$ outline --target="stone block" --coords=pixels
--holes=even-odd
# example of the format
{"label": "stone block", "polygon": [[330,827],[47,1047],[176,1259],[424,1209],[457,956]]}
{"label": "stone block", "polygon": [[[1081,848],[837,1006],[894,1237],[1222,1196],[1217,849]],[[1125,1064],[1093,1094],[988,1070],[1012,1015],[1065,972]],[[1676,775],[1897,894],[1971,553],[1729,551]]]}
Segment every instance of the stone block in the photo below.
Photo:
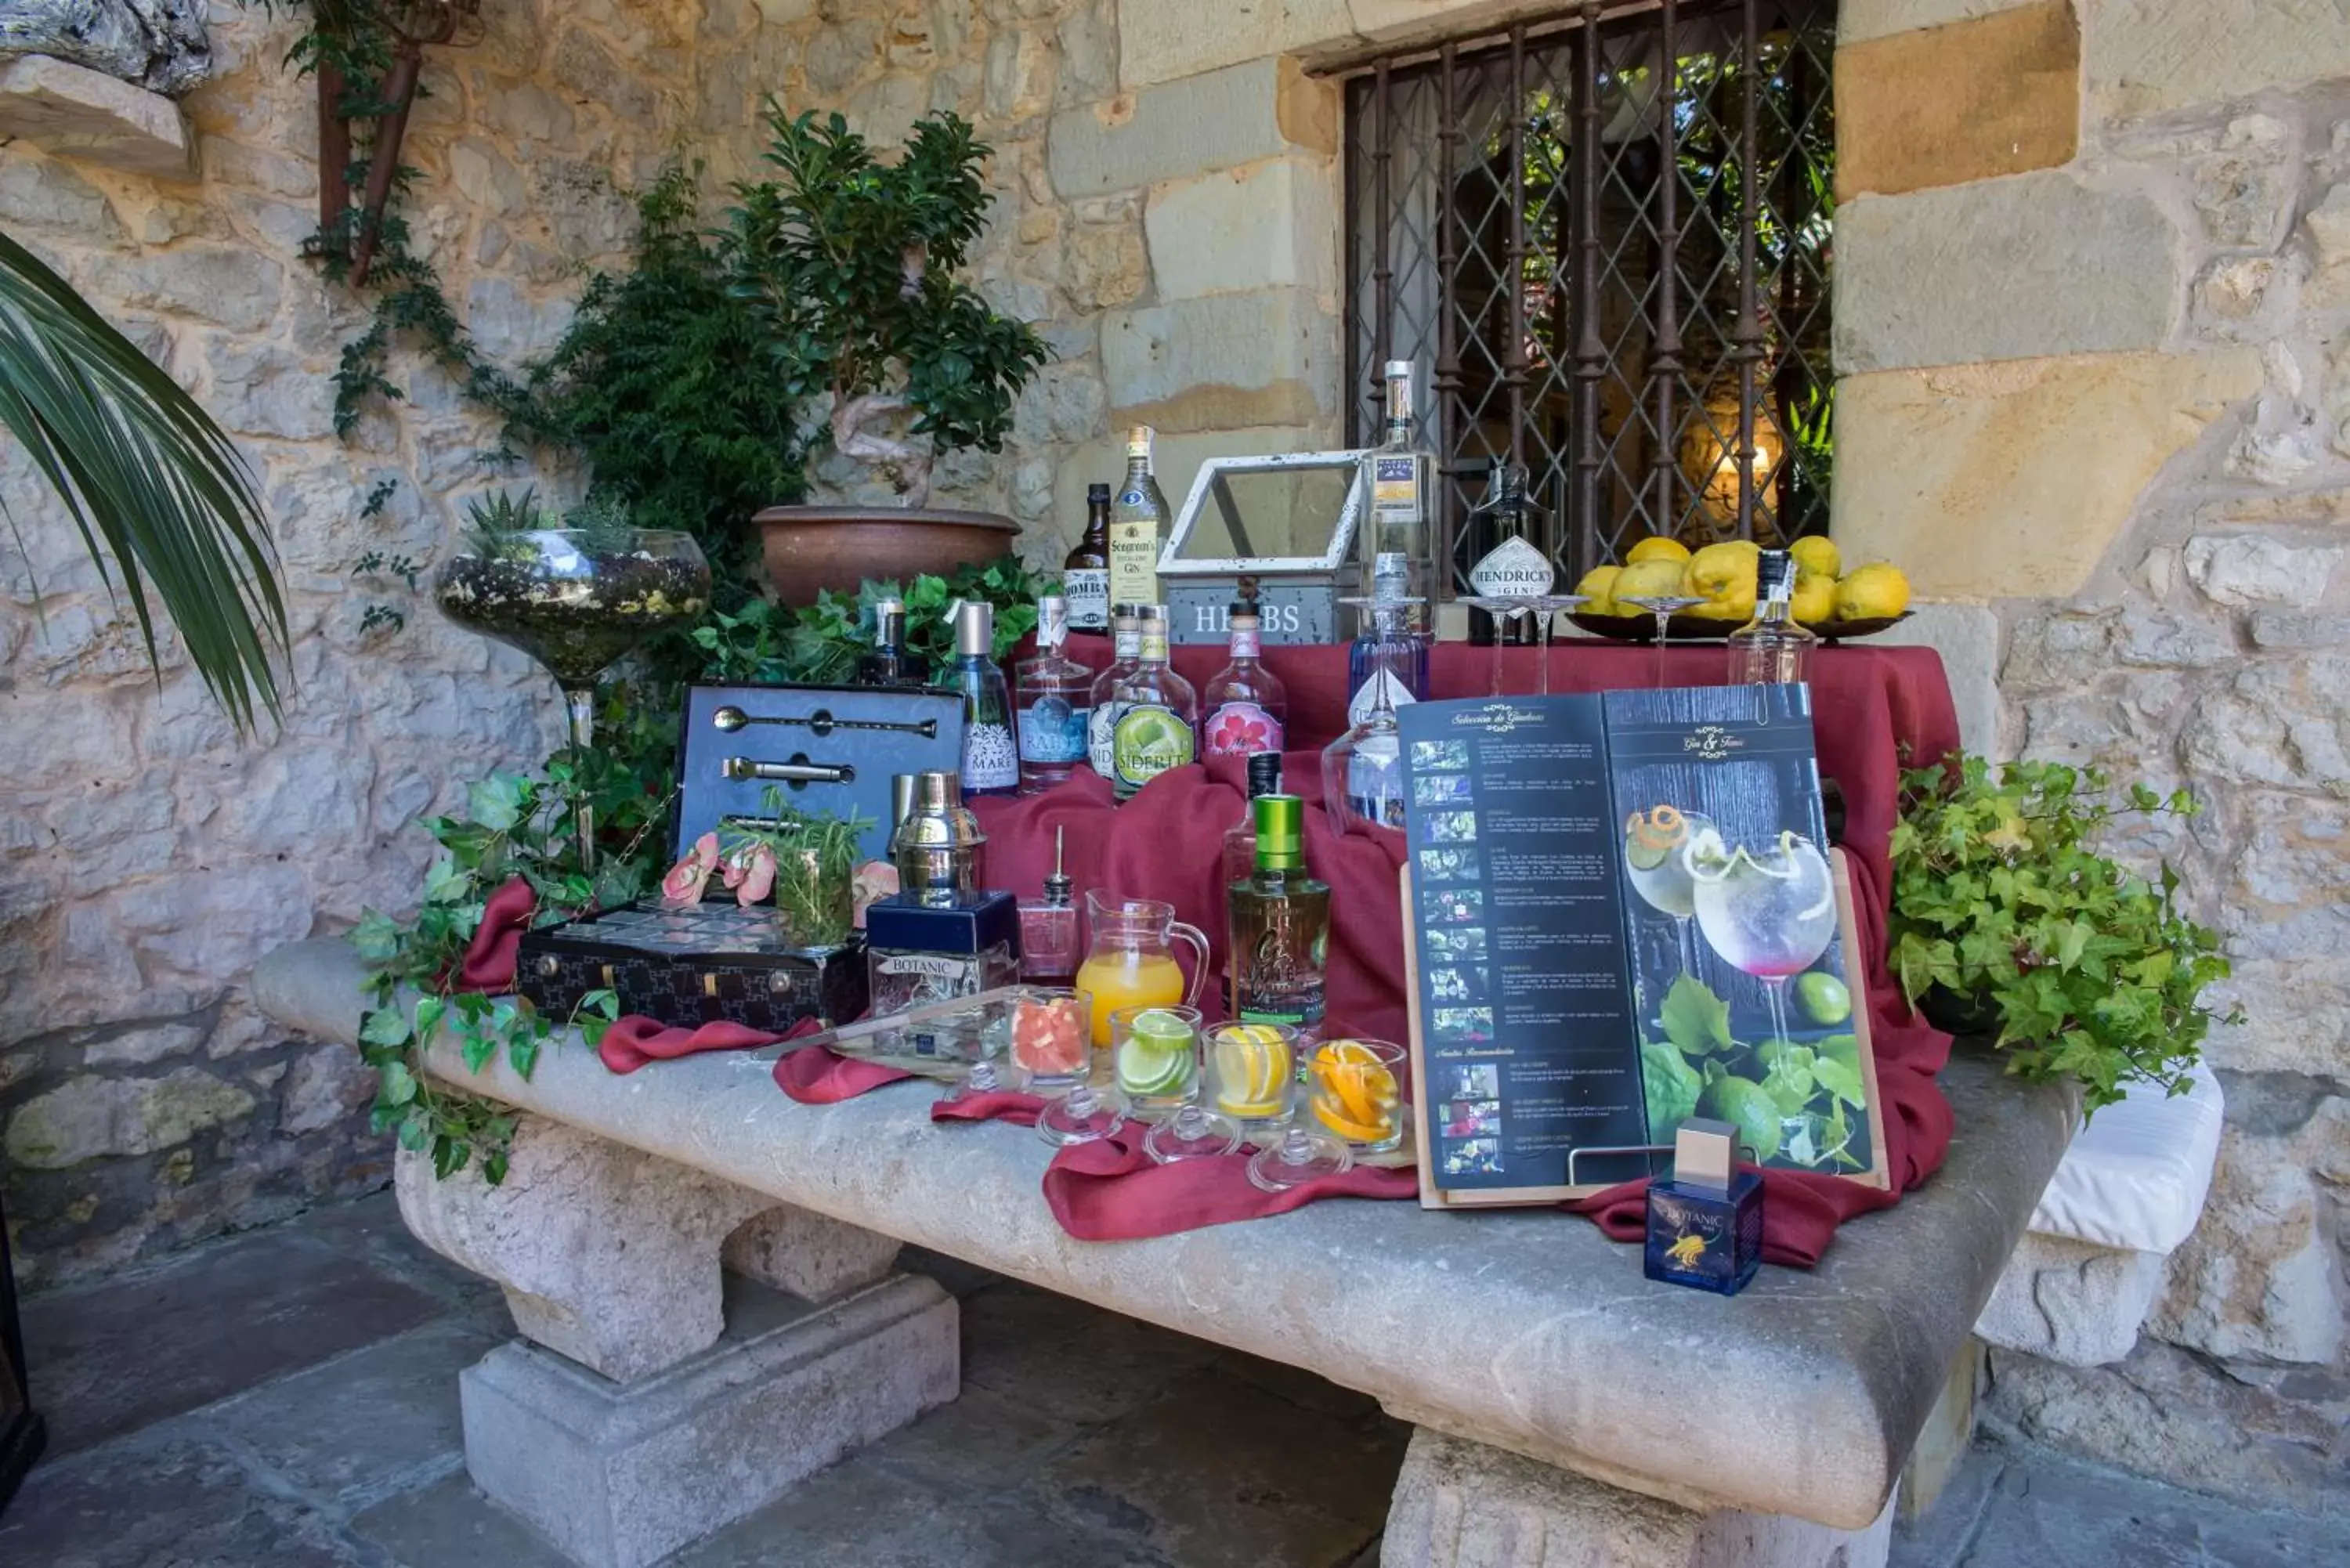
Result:
{"label": "stone block", "polygon": [[1701,1513],[1422,1428],[1415,1429],[1396,1490],[1379,1560],[1382,1568],[1885,1568],[1889,1545],[1894,1502],[1866,1530],[1845,1531],[1782,1516],[1721,1511]]}
{"label": "stone block", "polygon": [[2341,546],[2303,546],[2262,535],[2200,536],[2189,540],[2183,556],[2188,577],[2203,595],[2216,604],[2231,607],[2275,606],[2296,609],[2311,609],[2324,598],[2332,572],[2341,564],[2345,552]]}
{"label": "stone block", "polygon": [[1305,77],[1294,60],[1264,57],[1055,113],[1047,131],[1048,167],[1054,190],[1065,199],[1129,190],[1300,151],[1330,155],[1336,146],[1336,88],[1329,81]]}
{"label": "stone block", "polygon": [[723,1264],[733,1273],[811,1302],[822,1303],[879,1281],[889,1273],[902,1244],[895,1239],[792,1206],[775,1208],[745,1222],[725,1240],[722,1252]]}
{"label": "stone block", "polygon": [[205,0],[16,0],[0,14],[0,53],[50,57],[158,95],[184,93],[202,83],[213,67]]}
{"label": "stone block", "polygon": [[1970,752],[1993,758],[2003,757],[2004,705],[2000,692],[2000,620],[1996,613],[1983,606],[1950,603],[1917,603],[1910,618],[1873,639],[1881,645],[1931,647],[1940,655],[1956,708],[1962,745]]}
{"label": "stone block", "polygon": [[2127,1357],[2163,1282],[2164,1260],[2161,1254],[2106,1247],[2064,1237],[2027,1232],[2002,1276],[1974,1330],[1977,1337],[1994,1347],[2022,1352],[2077,1366],[2106,1365]]}
{"label": "stone block", "polygon": [[2207,0],[2187,5],[2177,0],[2100,0],[2092,16],[2085,54],[2085,77],[2092,115],[2107,121],[2134,119],[2194,105],[2220,103],[2252,93],[2350,75],[2350,32],[2339,6],[2327,0]]}
{"label": "stone block", "polygon": [[484,1492],[518,1513],[587,1568],[640,1568],[772,1501],[798,1480],[954,1397],[958,1385],[958,1308],[953,1299],[931,1280],[902,1274],[820,1308],[748,1285],[738,1287],[728,1336],[714,1346],[646,1381],[620,1386],[539,1347],[516,1342],[501,1347],[459,1377],[468,1469]]}
{"label": "stone block", "polygon": [[1336,418],[1336,393],[1342,374],[1336,320],[1317,297],[1297,289],[1271,289],[1226,295],[1113,313],[1103,321],[1102,360],[1115,428],[1143,422],[1168,431],[1222,431],[1252,426],[1296,425]]}
{"label": "stone block", "polygon": [[2017,6],[2037,5],[2040,0],[1842,0],[1837,9],[1838,44],[1847,47],[1887,36],[1948,25],[1995,14]]}
{"label": "stone block", "polygon": [[0,67],[0,134],[24,137],[58,156],[85,161],[161,180],[185,181],[194,179],[193,135],[173,100],[95,70],[44,56],[26,56]]}
{"label": "stone block", "polygon": [[2066,0],[2039,0],[2034,4],[1925,30],[1900,33],[1840,48],[1835,60],[1835,93],[1839,153],[1835,179],[1840,202],[1864,192],[1895,193],[2059,166],[2071,161],[2078,148],[2080,28]]}
{"label": "stone block", "polygon": [[256,1103],[249,1093],[200,1068],[189,1065],[153,1079],[78,1077],[21,1105],[6,1123],[5,1152],[12,1164],[29,1169],[63,1169],[93,1158],[142,1155],[182,1144],[198,1133],[250,1114]]}
{"label": "stone block", "polygon": [[1840,385],[1835,419],[1839,462],[1832,531],[1848,557],[1880,556],[1902,563],[1920,596],[1954,598],[2068,597],[2084,587],[2159,468],[2193,441],[2230,402],[2251,397],[2262,385],[2258,354],[2241,348],[2209,354],[2095,356],[1847,377]]}
{"label": "stone block", "polygon": [[1837,212],[1835,345],[1836,368],[1850,372],[2158,348],[2167,339],[2184,289],[2178,232],[2170,219],[2143,192],[2092,189],[2064,172],[2045,171],[1895,196],[1866,196],[1844,205]]}
{"label": "stone block", "polygon": [[1985,1361],[1984,1346],[1971,1339],[1954,1361],[1946,1382],[1903,1470],[1898,1492],[1899,1519],[1906,1522],[1918,1521],[1933,1511],[1971,1453],[1980,1386]]}
{"label": "stone block", "polygon": [[1295,287],[1329,295],[1337,289],[1339,223],[1335,214],[1336,164],[1327,159],[1291,156],[1154,186],[1149,192],[1143,221],[1158,300],[1164,302],[1271,287]]}

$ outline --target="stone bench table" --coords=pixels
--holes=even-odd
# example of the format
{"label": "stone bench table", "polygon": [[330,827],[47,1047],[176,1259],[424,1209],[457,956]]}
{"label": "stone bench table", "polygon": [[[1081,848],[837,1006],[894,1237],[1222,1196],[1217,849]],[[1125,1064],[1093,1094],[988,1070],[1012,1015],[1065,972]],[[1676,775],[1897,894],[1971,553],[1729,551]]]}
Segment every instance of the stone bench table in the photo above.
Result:
{"label": "stone bench table", "polygon": [[[494,1189],[470,1172],[444,1184],[412,1156],[398,1166],[401,1211],[421,1240],[504,1285],[527,1345],[504,1346],[463,1378],[469,1462],[477,1482],[587,1562],[633,1568],[771,1500],[793,1479],[954,1395],[953,1303],[928,1282],[888,1273],[898,1242],[910,1242],[1152,1323],[1299,1367],[1372,1396],[1416,1428],[1396,1491],[1382,1555],[1389,1568],[1882,1564],[1894,1490],[1908,1453],[2070,1135],[2069,1097],[2004,1080],[1987,1058],[1961,1057],[1944,1075],[1960,1129],[1939,1178],[1894,1210],[1849,1226],[1815,1271],[1766,1270],[1734,1300],[1645,1282],[1635,1251],[1557,1212],[1433,1213],[1399,1202],[1326,1201],[1276,1218],[1124,1243],[1083,1243],[1062,1232],[1038,1191],[1052,1150],[1022,1127],[932,1124],[933,1085],[903,1083],[828,1107],[793,1103],[746,1053],[687,1057],[614,1077],[575,1036],[545,1051],[527,1082],[500,1064],[474,1076],[443,1047],[428,1063],[438,1076],[525,1109],[509,1177]],[[281,949],[255,970],[255,1000],[279,1022],[322,1041],[355,1040],[362,967],[340,941]],[[735,1314],[764,1319],[721,1337],[722,1252],[726,1269],[791,1293]],[[788,1406],[788,1429],[759,1426],[759,1411]]]}

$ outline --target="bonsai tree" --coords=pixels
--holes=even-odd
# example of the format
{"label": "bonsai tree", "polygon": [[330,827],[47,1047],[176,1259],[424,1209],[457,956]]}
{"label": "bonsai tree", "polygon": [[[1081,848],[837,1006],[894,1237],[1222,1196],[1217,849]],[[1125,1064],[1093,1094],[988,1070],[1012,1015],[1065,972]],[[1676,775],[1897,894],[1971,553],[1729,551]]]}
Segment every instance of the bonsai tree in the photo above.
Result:
{"label": "bonsai tree", "polygon": [[[1043,343],[1027,326],[996,314],[972,286],[957,279],[991,200],[977,173],[990,150],[959,116],[943,111],[916,123],[899,162],[883,165],[840,116],[789,115],[772,99],[765,117],[773,137],[765,159],[779,177],[737,184],[725,240],[738,290],[765,319],[773,370],[795,396],[831,392],[830,435],[837,451],[888,467],[910,506],[927,504],[931,461],[940,449],[1001,450],[1017,392],[1046,355]],[[898,439],[875,426],[907,410],[914,414],[909,431],[928,444]]]}
{"label": "bonsai tree", "polygon": [[152,664],[158,656],[150,587],[180,635],[200,678],[241,732],[251,729],[257,705],[276,718],[280,708],[273,655],[285,652],[288,630],[265,524],[248,466],[228,437],[172,379],[29,251],[0,233],[0,425],[26,449],[41,478],[64,504],[110,591],[118,572]]}

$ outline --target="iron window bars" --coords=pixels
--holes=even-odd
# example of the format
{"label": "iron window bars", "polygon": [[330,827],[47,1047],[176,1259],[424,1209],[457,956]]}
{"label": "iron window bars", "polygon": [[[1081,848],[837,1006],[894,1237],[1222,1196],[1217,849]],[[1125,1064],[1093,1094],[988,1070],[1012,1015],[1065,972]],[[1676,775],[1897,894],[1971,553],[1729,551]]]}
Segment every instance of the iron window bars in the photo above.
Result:
{"label": "iron window bars", "polygon": [[1834,141],[1830,67],[1835,45],[1835,0],[1585,0],[1561,17],[1374,60],[1345,84],[1349,440],[1365,445],[1380,425],[1380,366],[1391,357],[1431,366],[1419,413],[1442,472],[1438,547],[1461,593],[1477,545],[1461,528],[1496,455],[1528,465],[1531,493],[1548,514],[1546,545],[1568,583],[1651,532],[1697,544],[1734,536],[1768,542],[1825,529],[1832,464],[1830,343]]}

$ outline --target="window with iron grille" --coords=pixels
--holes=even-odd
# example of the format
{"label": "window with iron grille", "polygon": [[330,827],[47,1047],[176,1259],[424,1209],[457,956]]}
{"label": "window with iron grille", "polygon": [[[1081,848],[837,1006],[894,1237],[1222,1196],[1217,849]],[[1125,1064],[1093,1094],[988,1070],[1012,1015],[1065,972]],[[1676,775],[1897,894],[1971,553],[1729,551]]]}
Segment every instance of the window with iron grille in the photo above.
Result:
{"label": "window with iron grille", "polygon": [[1422,427],[1443,472],[1438,547],[1461,593],[1477,545],[1461,530],[1495,457],[1525,463],[1553,556],[1568,583],[1652,533],[1698,544],[1741,536],[1768,544],[1825,529],[1832,472],[1830,338],[1834,133],[1830,69],[1835,40],[1835,0],[1664,0],[1633,8],[1594,1],[1551,20],[1378,60],[1346,83],[1350,440],[1377,441],[1383,361],[1414,360]]}

